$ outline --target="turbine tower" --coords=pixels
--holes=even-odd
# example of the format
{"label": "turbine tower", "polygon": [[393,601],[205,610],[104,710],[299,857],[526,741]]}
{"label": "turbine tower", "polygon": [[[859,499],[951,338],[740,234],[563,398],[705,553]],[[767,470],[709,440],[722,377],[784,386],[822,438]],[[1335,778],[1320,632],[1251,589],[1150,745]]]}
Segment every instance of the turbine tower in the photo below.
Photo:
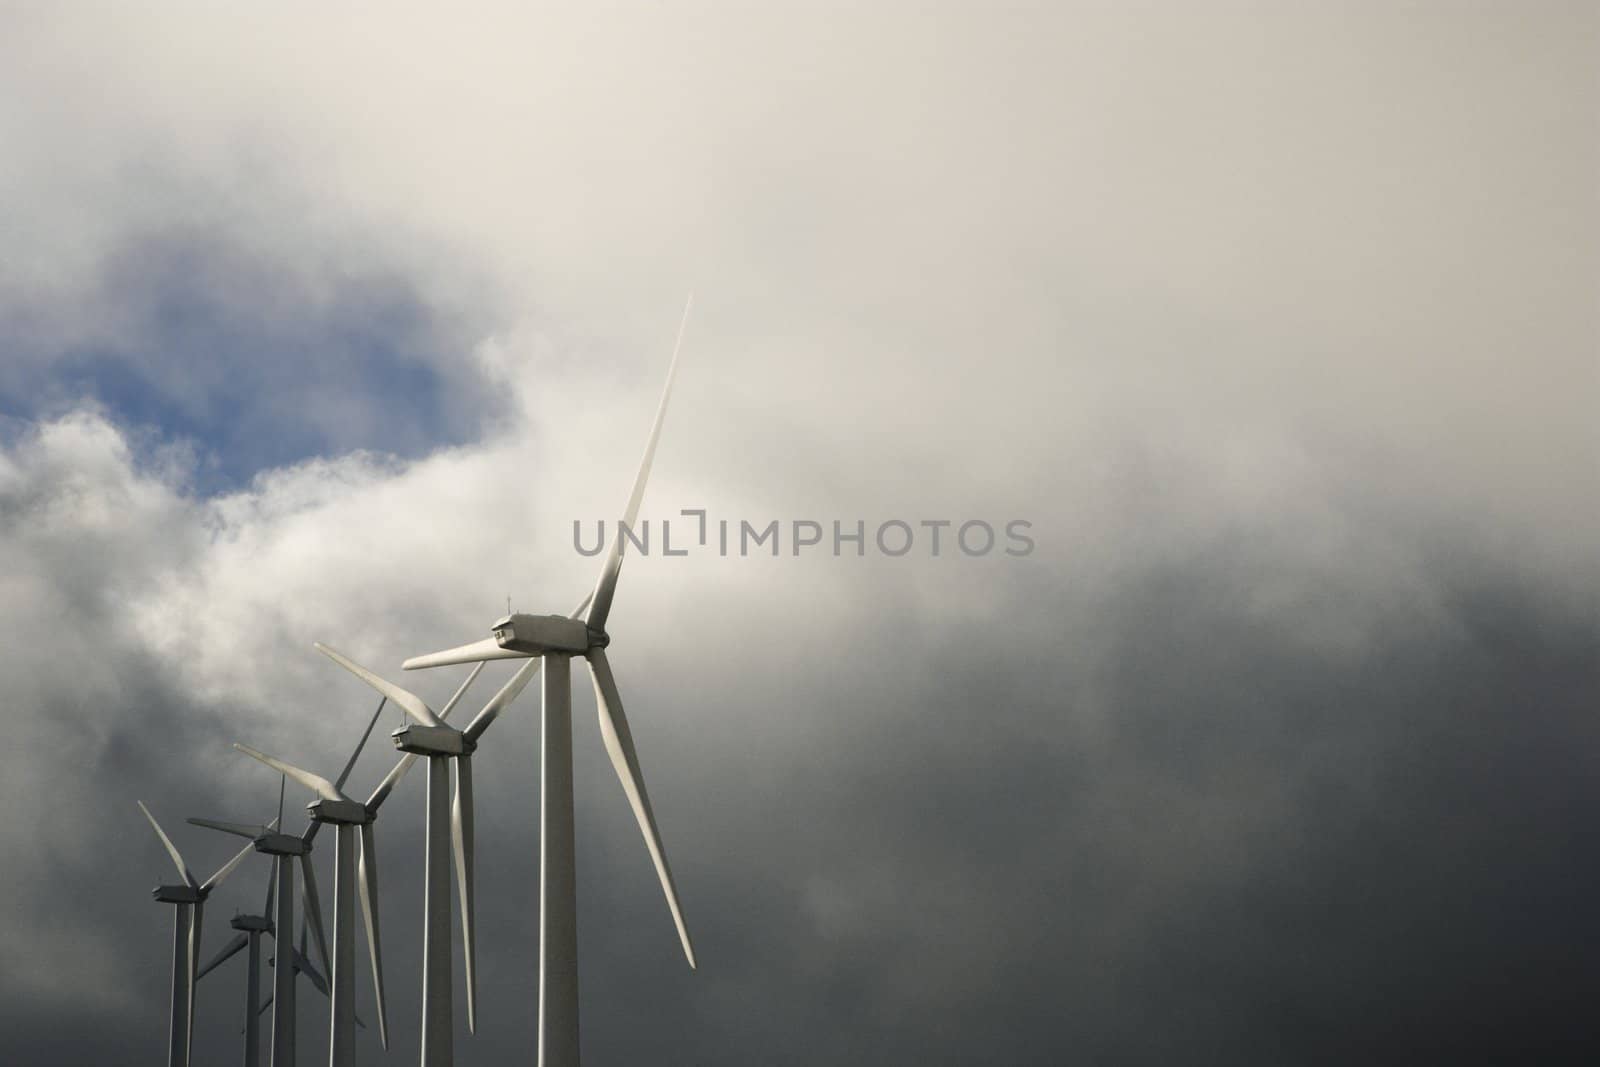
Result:
{"label": "turbine tower", "polygon": [[204,904],[206,899],[252,850],[248,847],[240,851],[203,883],[197,881],[174,844],[142,801],[137,802],[183,878],[183,885],[162,885],[152,891],[155,900],[174,905],[175,917],[168,1063],[172,1067],[188,1067],[192,1045],[195,990]]}
{"label": "turbine tower", "polygon": [[[621,567],[625,536],[636,522],[664,418],[693,296],[680,322],[665,386],[617,535],[594,588],[586,617],[512,613],[492,625],[493,637],[454,649],[413,658],[403,663],[406,670],[494,659],[540,657],[547,663],[543,677],[539,1011],[539,1064],[543,1067],[571,1067],[579,1062],[577,935],[571,729],[571,656],[581,656],[589,660],[603,741],[643,835],[689,965],[695,968],[695,957],[641,772],[635,746],[606,651],[611,640],[606,627]],[[537,664],[529,664],[517,673],[531,675]]]}
{"label": "turbine tower", "polygon": [[[354,967],[355,945],[354,900],[356,891],[358,848],[361,856],[360,897],[366,922],[383,1046],[388,1047],[377,917],[375,849],[372,827],[378,808],[413,760],[403,759],[365,805],[342,792],[361,745],[334,782],[237,742],[234,747],[312,790],[319,798],[307,806],[315,825],[332,823],[336,834],[336,855],[329,1053],[330,1067],[346,1067],[354,1063],[354,1039],[357,1020],[354,1010]],[[447,715],[482,669],[475,668],[445,706],[441,716]],[[387,700],[385,696],[362,738],[363,746]]]}

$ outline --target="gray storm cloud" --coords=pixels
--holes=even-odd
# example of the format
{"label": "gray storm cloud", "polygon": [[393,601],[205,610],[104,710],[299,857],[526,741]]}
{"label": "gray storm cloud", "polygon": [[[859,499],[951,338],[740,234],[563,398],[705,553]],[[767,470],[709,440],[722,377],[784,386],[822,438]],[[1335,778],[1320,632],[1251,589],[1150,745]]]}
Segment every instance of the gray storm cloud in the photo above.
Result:
{"label": "gray storm cloud", "polygon": [[[1594,11],[1555,3],[1519,6],[824,7],[487,8],[471,18],[417,12],[250,13],[184,3],[155,10],[9,10],[0,55],[3,388],[30,375],[57,390],[47,412],[14,397],[0,424],[0,627],[8,646],[3,846],[19,857],[0,876],[0,1060],[43,1064],[155,1058],[162,1043],[168,917],[146,897],[166,862],[138,813],[259,818],[276,796],[273,776],[226,749],[238,739],[311,767],[333,766],[371,711],[365,690],[311,653],[322,639],[378,665],[476,637],[503,607],[562,610],[593,581],[570,525],[619,511],[687,289],[697,306],[644,515],[702,507],[732,519],[1026,517],[1039,545],[1029,558],[638,558],[618,592],[615,663],[702,967],[689,975],[579,683],[577,746],[585,1052],[594,1063],[1110,1063],[1587,1062],[1593,1060],[1596,920],[1597,444]],[[164,347],[162,316],[106,299],[106,269],[175,234],[248,265],[289,317],[337,308],[351,277],[392,279],[447,324],[403,350],[486,405],[402,449],[380,382],[352,393],[338,448],[203,497],[193,477],[209,446],[71,397],[70,353],[132,327],[155,390],[181,390],[229,354]],[[504,1063],[534,1047],[537,705],[525,697],[478,768],[482,1022],[463,1062]],[[396,1062],[416,1054],[421,780],[386,808],[384,921]],[[223,972],[203,988],[201,1050],[233,1055],[239,983]],[[256,904],[266,872],[246,866],[210,913],[209,944],[220,946],[228,907]],[[186,826],[179,843],[210,869],[230,847]],[[381,735],[353,779],[370,788],[391,758]]]}

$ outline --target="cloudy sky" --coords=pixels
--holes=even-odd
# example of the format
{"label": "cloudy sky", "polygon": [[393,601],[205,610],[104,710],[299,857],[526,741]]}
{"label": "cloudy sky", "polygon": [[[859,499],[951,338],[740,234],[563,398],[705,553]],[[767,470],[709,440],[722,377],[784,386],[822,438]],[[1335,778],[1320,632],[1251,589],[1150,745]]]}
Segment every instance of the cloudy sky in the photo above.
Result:
{"label": "cloudy sky", "polygon": [[[696,302],[644,516],[916,526],[911,553],[730,555],[631,558],[610,624],[621,686],[701,964],[689,973],[575,667],[583,1046],[591,1064],[1011,1064],[1592,1063],[1600,1053],[1600,574],[1596,10],[1586,3],[688,4],[680,2],[421,9],[0,4],[0,633],[8,649],[0,835],[0,1062],[159,1062],[165,1051],[170,915],[148,895],[172,870],[133,802],[146,800],[203,877],[234,848],[184,817],[266,818],[277,778],[227,748],[238,739],[331,774],[373,709],[368,691],[311,650],[320,639],[393,674],[404,656],[480,637],[504,608],[564,612],[594,580],[571,526],[619,514],[689,290]],[[492,732],[478,768],[482,1015],[461,1063],[528,1063],[535,1045],[538,704],[531,691]],[[414,775],[383,810],[384,926],[394,1063],[417,1055],[422,777]],[[202,984],[199,1063],[236,1056],[244,977],[238,960]],[[1031,522],[1030,555],[932,553],[919,522]],[[221,946],[232,909],[258,907],[267,869],[253,859],[212,900],[206,945]],[[391,764],[389,714],[352,781],[368,791]],[[322,1054],[326,1006],[302,986],[304,1054]],[[409,678],[430,699],[454,688],[460,668]]]}

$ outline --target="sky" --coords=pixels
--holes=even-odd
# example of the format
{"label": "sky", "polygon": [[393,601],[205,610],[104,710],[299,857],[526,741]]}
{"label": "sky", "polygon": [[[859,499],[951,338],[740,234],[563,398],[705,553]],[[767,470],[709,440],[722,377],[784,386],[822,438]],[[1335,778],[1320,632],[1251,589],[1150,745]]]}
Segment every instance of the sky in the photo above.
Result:
{"label": "sky", "polygon": [[[700,964],[690,972],[597,727],[584,665],[574,667],[582,1035],[586,1063],[1179,1064],[1595,1062],[1600,988],[1600,566],[1600,229],[1595,8],[1584,3],[871,4],[689,3],[340,8],[0,4],[0,633],[9,649],[0,825],[0,1062],[157,1062],[165,1052],[171,915],[147,893],[174,873],[134,802],[146,802],[204,878],[236,845],[184,818],[269,819],[278,778],[228,747],[240,740],[327,775],[341,767],[374,707],[368,690],[312,650],[322,640],[396,679],[404,657],[481,638],[504,611],[567,612],[599,570],[572,542],[621,512],[689,292],[695,301],[643,515],[682,544],[695,520],[780,524],[780,551],[629,555],[610,622],[610,651]],[[536,1028],[538,703],[532,689],[495,726],[477,761],[480,1027],[456,1020],[461,1064],[528,1062]],[[417,1056],[423,776],[412,774],[382,810],[381,902],[392,1049],[361,1033],[362,1063]],[[245,979],[236,959],[201,983],[196,1063],[238,1055]],[[258,909],[268,870],[252,856],[211,899],[204,948],[224,945],[231,912]],[[392,765],[390,708],[350,780],[364,796]],[[326,1003],[301,985],[301,1055],[325,1056]],[[995,551],[968,556],[950,538],[974,520],[1001,531]],[[898,519],[916,538],[903,556],[880,551],[873,532]],[[442,701],[463,668],[402,679]],[[794,552],[794,522],[818,522],[824,543]],[[496,664],[466,699],[483,702],[511,669]],[[1009,521],[1025,522],[1032,551],[1006,554]],[[832,551],[832,523],[867,539]]]}

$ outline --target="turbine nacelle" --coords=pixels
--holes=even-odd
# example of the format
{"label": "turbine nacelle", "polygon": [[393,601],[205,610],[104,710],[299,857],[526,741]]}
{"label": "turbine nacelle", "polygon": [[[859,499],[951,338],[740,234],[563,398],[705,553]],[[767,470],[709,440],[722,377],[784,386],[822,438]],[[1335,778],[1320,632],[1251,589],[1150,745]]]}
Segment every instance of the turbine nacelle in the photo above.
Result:
{"label": "turbine nacelle", "polygon": [[237,915],[232,918],[230,922],[231,927],[237,930],[245,932],[256,932],[271,933],[274,924],[266,917],[254,915]]}
{"label": "turbine nacelle", "polygon": [[500,648],[529,655],[541,655],[548,652],[575,654],[583,654],[593,643],[593,635],[585,621],[560,615],[534,615],[519,613],[503,617],[491,627],[494,639]]}
{"label": "turbine nacelle", "polygon": [[271,832],[253,838],[253,846],[257,852],[277,856],[305,856],[311,851],[311,846],[300,836]]}
{"label": "turbine nacelle", "polygon": [[202,902],[208,893],[199,887],[184,885],[162,885],[152,890],[152,898],[159,902],[178,904],[193,904]]}
{"label": "turbine nacelle", "polygon": [[438,652],[412,657],[403,663],[403,669],[410,670],[503,659],[519,659],[547,654],[584,655],[593,647],[604,647],[610,642],[601,625],[592,626],[579,617],[590,601],[586,597],[579,609],[568,616],[517,613],[502,617],[492,627],[492,636],[479,641]]}
{"label": "turbine nacelle", "polygon": [[313,819],[320,822],[351,825],[363,825],[371,821],[372,815],[364,804],[354,800],[321,798],[307,805],[307,810]]}
{"label": "turbine nacelle", "polygon": [[476,742],[464,736],[462,732],[448,726],[428,726],[412,723],[394,731],[392,735],[396,748],[406,753],[423,756],[459,757],[471,755],[476,747]]}

